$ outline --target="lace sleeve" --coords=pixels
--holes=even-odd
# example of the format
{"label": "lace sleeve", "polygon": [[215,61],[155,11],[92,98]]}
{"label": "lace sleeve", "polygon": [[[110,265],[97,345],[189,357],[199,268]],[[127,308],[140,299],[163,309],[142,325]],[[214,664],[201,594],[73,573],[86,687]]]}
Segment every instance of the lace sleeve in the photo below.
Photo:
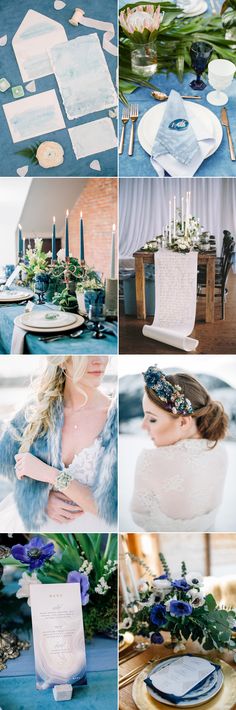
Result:
{"label": "lace sleeve", "polygon": [[153,478],[153,452],[149,449],[142,451],[138,458],[136,466],[134,488],[131,506],[131,511],[134,518],[136,512],[139,514],[143,513],[146,515],[152,512],[154,502],[157,502],[157,494],[153,487],[151,482]]}

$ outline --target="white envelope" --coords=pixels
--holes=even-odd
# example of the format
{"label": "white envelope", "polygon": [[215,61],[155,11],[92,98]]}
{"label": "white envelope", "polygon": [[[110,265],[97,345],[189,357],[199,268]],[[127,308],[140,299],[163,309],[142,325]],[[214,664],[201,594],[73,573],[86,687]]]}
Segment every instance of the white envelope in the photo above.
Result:
{"label": "white envelope", "polygon": [[13,38],[12,43],[15,54],[21,74],[23,82],[25,82],[52,74],[53,72],[48,52],[53,46],[62,42],[67,42],[67,38],[65,30],[60,23],[40,13],[30,9],[26,14],[22,22]]}
{"label": "white envelope", "polygon": [[64,120],[61,111],[55,89],[33,95],[29,97],[16,100],[2,106],[6,117],[13,142],[14,143],[59,130],[65,128]]}

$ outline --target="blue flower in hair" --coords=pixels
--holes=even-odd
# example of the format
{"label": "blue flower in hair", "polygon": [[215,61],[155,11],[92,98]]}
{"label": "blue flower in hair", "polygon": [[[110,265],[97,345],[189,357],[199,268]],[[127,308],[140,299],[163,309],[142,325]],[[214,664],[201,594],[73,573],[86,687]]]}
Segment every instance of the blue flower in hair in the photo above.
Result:
{"label": "blue flower in hair", "polygon": [[192,414],[193,410],[190,400],[185,397],[180,386],[178,385],[172,385],[166,378],[163,372],[156,366],[150,366],[145,373],[143,373],[145,383],[148,389],[153,389],[160,400],[163,404],[166,410],[176,414],[188,415]]}

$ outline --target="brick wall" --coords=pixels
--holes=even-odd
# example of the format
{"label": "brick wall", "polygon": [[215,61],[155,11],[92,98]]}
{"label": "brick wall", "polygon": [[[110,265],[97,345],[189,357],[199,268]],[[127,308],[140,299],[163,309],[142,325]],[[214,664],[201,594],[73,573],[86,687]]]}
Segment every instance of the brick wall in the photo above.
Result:
{"label": "brick wall", "polygon": [[70,250],[74,256],[80,258],[80,212],[83,211],[85,261],[90,267],[94,266],[96,270],[103,273],[105,277],[110,276],[111,252],[111,245],[112,223],[117,224],[117,180],[114,178],[91,178],[86,181],[85,187],[70,213],[69,220]]}

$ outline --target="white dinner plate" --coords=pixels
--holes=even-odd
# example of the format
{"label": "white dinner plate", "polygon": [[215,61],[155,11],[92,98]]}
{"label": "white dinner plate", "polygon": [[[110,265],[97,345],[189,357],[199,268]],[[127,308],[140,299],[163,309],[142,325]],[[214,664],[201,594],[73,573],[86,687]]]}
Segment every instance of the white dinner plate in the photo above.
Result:
{"label": "white dinner plate", "polygon": [[84,322],[84,318],[76,314],[71,314],[65,313],[68,317],[73,315],[73,319],[63,325],[61,322],[49,321],[44,324],[43,320],[37,325],[33,325],[29,318],[28,320],[26,317],[32,315],[31,313],[29,314],[23,314],[16,317],[14,321],[14,324],[29,332],[54,332],[52,333],[67,331],[81,326]]}
{"label": "white dinner plate", "polygon": [[11,302],[14,303],[20,302],[24,300],[28,300],[34,296],[34,293],[31,291],[22,290],[20,293],[19,290],[6,290],[8,289],[0,291],[0,302],[9,303]]}
{"label": "white dinner plate", "polygon": [[[165,103],[154,106],[147,111],[140,120],[138,127],[138,138],[141,145],[146,152],[151,155],[153,146],[156,136],[159,127],[165,111]],[[223,135],[223,132],[221,124],[217,116],[210,110],[207,107],[198,105],[192,101],[186,101],[184,102],[190,125],[194,117],[196,121],[199,116],[199,121],[206,124],[210,121],[213,125],[215,143],[209,152],[207,157],[213,154],[218,148],[221,143]]]}

